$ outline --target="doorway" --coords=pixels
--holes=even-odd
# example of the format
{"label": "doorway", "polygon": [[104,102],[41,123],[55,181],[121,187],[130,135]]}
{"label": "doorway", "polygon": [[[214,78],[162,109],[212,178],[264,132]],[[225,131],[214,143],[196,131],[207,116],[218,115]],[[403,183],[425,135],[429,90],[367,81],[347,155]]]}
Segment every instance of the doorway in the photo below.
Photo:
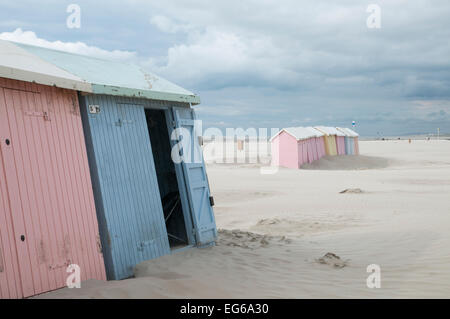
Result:
{"label": "doorway", "polygon": [[167,124],[165,111],[156,109],[146,109],[145,112],[157,177],[168,238],[171,249],[181,248],[182,246],[186,246],[189,242],[187,234],[185,220],[177,177],[175,165],[171,157],[171,146]]}

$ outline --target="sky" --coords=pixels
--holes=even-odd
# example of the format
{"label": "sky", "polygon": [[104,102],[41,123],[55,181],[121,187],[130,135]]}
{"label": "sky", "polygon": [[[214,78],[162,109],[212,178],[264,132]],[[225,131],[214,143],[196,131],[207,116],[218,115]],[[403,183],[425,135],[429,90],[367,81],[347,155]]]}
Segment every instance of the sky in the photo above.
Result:
{"label": "sky", "polygon": [[[446,0],[317,0],[313,1],[287,0],[218,0],[210,1],[188,0],[167,0],[163,1],[135,0],[110,1],[64,0],[0,0],[0,39],[16,41],[114,60],[135,63],[199,95],[203,103],[195,107],[204,127],[274,128],[321,125],[351,127],[352,121],[356,121],[356,129],[362,136],[392,136],[421,133],[434,135],[439,127],[442,133],[450,133],[450,1]],[[66,21],[70,14],[66,8],[71,4],[78,4],[81,10],[80,28],[68,28]],[[369,28],[367,22],[374,12],[366,10],[372,3],[379,7],[379,28]]]}

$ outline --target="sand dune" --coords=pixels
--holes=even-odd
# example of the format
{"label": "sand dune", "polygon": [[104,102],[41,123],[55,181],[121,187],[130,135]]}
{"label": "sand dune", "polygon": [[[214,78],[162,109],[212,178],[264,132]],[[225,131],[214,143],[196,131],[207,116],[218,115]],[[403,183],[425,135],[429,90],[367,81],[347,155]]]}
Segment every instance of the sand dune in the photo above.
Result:
{"label": "sand dune", "polygon": [[323,156],[320,160],[309,163],[302,165],[301,169],[324,170],[353,170],[372,169],[376,169],[385,168],[389,166],[390,162],[389,158],[379,157],[360,155],[351,155],[347,156]]}
{"label": "sand dune", "polygon": [[[450,141],[414,141],[410,144],[406,141],[362,141],[360,147],[363,157],[328,159],[302,170],[281,169],[275,175],[261,175],[258,166],[210,165],[208,171],[213,194],[216,200],[216,221],[220,230],[218,244],[214,247],[188,250],[139,264],[135,270],[136,278],[112,282],[85,282],[80,289],[64,289],[39,296],[43,298],[227,298],[421,298],[450,298]],[[370,289],[366,287],[367,267],[370,263],[381,266],[381,289]],[[346,189],[361,189],[362,192],[339,193]]]}

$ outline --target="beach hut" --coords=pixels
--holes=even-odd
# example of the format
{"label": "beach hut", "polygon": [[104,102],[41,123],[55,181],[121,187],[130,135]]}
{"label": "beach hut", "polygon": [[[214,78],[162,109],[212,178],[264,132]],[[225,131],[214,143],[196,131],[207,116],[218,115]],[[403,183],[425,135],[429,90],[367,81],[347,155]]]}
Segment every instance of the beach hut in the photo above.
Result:
{"label": "beach hut", "polygon": [[[206,171],[198,138],[201,134],[192,105],[201,103],[198,96],[154,74],[149,73],[134,65],[115,62],[25,45],[19,45],[23,49],[85,81],[91,86],[85,90],[80,90],[79,99],[87,148],[103,251],[108,279],[122,279],[132,276],[134,268],[138,263],[190,247],[211,245],[216,240],[217,233]],[[172,154],[184,161],[173,160]]]}
{"label": "beach hut", "polygon": [[345,135],[343,136],[336,135],[336,139],[337,153],[339,155],[346,155],[345,142]]}
{"label": "beach hut", "polygon": [[325,142],[325,137],[324,139],[325,134],[324,134],[318,130],[312,127],[306,127],[306,129],[312,132],[315,136],[313,138],[315,142],[316,150],[317,148],[318,159],[319,159],[326,155]]}
{"label": "beach hut", "polygon": [[0,298],[19,298],[31,296],[66,286],[67,270],[79,268],[81,280],[95,279],[106,280],[104,263],[100,247],[100,241],[90,174],[81,118],[76,90],[84,90],[88,87],[83,80],[31,54],[13,43],[0,41]]}
{"label": "beach hut", "polygon": [[357,139],[359,135],[355,132],[352,130],[348,128],[342,128],[338,127],[337,129],[340,131],[345,134],[345,144],[346,154],[349,155],[356,155],[356,148],[355,146],[358,142],[354,140]]}
{"label": "beach hut", "polygon": [[285,128],[279,131],[276,135],[271,138],[272,160],[274,165],[290,168],[299,168],[306,163],[311,163],[323,156],[323,152],[321,149],[322,144],[317,143],[321,133],[311,128],[299,127],[291,127],[289,128]]}
{"label": "beach hut", "polygon": [[332,127],[321,126],[313,127],[318,130],[324,134],[324,138],[326,153],[328,155],[334,156],[335,155],[345,155],[345,137],[344,133],[340,132],[336,128]]}
{"label": "beach hut", "polygon": [[355,155],[359,155],[360,154],[359,147],[359,135],[358,135],[353,138],[354,142],[354,153]]}

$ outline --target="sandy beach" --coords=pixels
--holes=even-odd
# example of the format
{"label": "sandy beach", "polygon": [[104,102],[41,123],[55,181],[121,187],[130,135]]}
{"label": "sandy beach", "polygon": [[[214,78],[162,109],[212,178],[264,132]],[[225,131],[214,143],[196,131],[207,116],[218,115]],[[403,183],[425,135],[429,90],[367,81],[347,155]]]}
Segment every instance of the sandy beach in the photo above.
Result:
{"label": "sandy beach", "polygon": [[[450,298],[450,141],[401,141],[360,141],[361,156],[345,156],[323,159],[300,170],[284,169],[273,175],[262,175],[258,165],[246,164],[208,164],[208,174],[216,205],[215,210],[217,226],[220,230],[217,245],[209,248],[186,250],[138,265],[133,279],[107,282],[93,281],[83,282],[80,289],[63,289],[38,296],[38,298]],[[381,288],[369,289],[366,284],[367,268],[372,263],[381,267]],[[340,257],[320,259],[328,252]]]}

